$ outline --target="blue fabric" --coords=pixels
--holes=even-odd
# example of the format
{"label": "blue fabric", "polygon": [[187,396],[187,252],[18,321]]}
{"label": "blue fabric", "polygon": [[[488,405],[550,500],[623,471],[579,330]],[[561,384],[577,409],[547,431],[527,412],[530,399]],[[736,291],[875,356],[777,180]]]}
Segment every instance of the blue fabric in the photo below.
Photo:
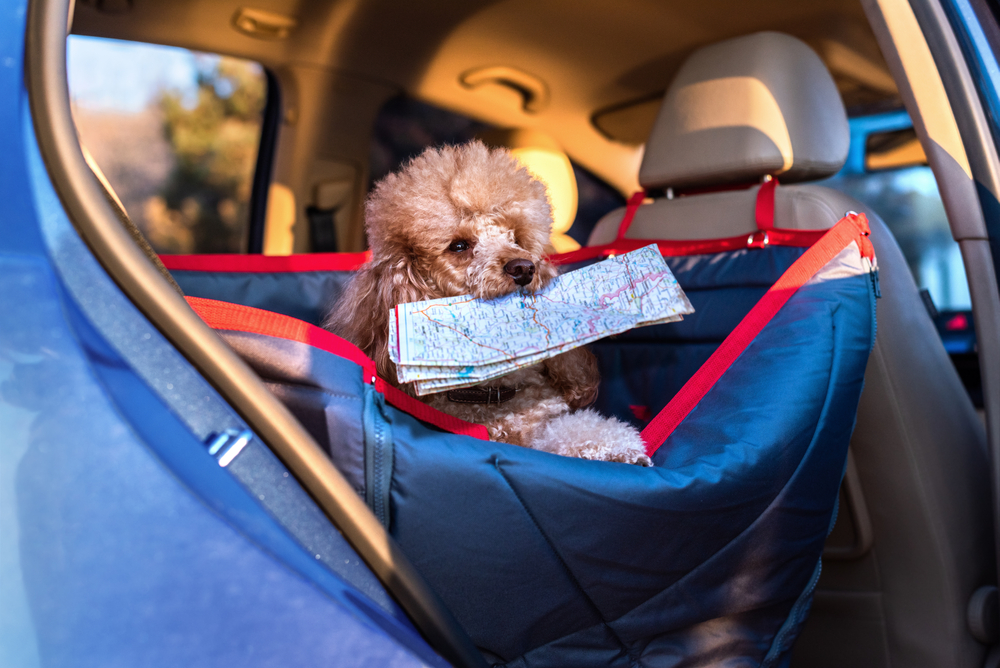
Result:
{"label": "blue fabric", "polygon": [[[593,344],[591,349],[597,357],[603,383],[594,407],[604,414],[612,415],[640,429],[665,406],[779,277],[806,249],[773,246],[765,251],[750,250],[709,256],[665,258],[696,310],[681,322],[636,329]],[[637,415],[633,407],[646,412]]]}
{"label": "blue fabric", "polygon": [[229,302],[266,310],[297,318],[318,326],[330,309],[333,300],[341,292],[352,277],[354,272],[338,271],[283,272],[223,272],[179,271],[170,272],[185,295]]}
{"label": "blue fabric", "polygon": [[[782,665],[807,611],[822,547],[830,526],[874,330],[874,292],[868,275],[810,283],[795,294],[655,454],[653,468],[580,460],[439,432],[390,406],[384,408],[384,424],[391,425],[392,460],[390,532],[481,648],[500,663],[521,667],[762,665]],[[604,372],[603,407],[628,415],[632,404],[662,407],[802,250],[776,248],[670,260],[672,268],[699,311],[681,323],[632,331],[596,346]],[[356,370],[312,398],[337,397],[338,407],[357,405],[356,422],[361,424],[361,399]],[[331,423],[327,438],[332,451],[359,452],[356,434]],[[301,387],[310,383],[290,375],[280,382]],[[310,374],[300,363],[295,373]]]}

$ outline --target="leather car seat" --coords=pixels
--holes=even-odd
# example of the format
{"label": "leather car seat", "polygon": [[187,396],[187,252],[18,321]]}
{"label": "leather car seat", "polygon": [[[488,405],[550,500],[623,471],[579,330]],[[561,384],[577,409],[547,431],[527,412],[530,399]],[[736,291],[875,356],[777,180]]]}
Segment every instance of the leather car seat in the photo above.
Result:
{"label": "leather car seat", "polygon": [[[836,174],[846,158],[850,136],[845,111],[834,82],[818,56],[799,39],[766,31],[709,46],[692,53],[671,84],[646,147],[638,181],[655,200],[639,207],[625,236],[638,239],[706,239],[755,233],[755,198],[762,177],[777,176],[774,223],[777,228],[828,229],[850,209],[867,214],[879,265],[882,297],[877,305],[878,335],[866,372],[837,523],[828,541],[811,615],[793,653],[792,666],[845,666],[864,667],[983,666],[987,648],[971,635],[966,609],[976,588],[996,582],[985,431],[926,311],[900,248],[876,212],[841,192],[804,182]],[[589,239],[589,246],[612,242],[626,210],[620,208],[601,219]]]}

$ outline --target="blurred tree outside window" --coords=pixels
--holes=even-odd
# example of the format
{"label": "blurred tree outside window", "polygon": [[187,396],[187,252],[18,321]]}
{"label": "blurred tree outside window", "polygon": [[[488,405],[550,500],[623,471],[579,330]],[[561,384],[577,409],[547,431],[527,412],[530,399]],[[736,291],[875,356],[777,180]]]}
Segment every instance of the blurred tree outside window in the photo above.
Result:
{"label": "blurred tree outside window", "polygon": [[163,46],[72,36],[69,41],[68,62],[71,103],[80,138],[113,186],[129,214],[158,253],[226,253],[246,251],[251,190],[267,93],[265,73],[259,64],[245,60]]}

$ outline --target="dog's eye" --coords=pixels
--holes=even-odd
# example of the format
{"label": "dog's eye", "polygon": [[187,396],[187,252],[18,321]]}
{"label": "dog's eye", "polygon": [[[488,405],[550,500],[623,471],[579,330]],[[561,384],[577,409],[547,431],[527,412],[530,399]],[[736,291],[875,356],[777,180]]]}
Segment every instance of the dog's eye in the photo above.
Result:
{"label": "dog's eye", "polygon": [[462,240],[456,240],[451,243],[449,247],[450,251],[458,253],[464,252],[470,248],[469,242]]}

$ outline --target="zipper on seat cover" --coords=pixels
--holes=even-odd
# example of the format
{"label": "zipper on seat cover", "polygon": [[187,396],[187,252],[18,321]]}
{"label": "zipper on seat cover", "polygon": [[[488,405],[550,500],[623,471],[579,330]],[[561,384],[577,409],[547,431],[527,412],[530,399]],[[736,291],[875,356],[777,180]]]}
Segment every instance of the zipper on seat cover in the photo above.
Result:
{"label": "zipper on seat cover", "polygon": [[384,396],[374,388],[374,378],[372,383],[364,385],[364,401],[362,417],[365,459],[365,501],[381,524],[388,530],[390,526],[390,492],[393,468],[393,442],[391,421],[387,414]]}

